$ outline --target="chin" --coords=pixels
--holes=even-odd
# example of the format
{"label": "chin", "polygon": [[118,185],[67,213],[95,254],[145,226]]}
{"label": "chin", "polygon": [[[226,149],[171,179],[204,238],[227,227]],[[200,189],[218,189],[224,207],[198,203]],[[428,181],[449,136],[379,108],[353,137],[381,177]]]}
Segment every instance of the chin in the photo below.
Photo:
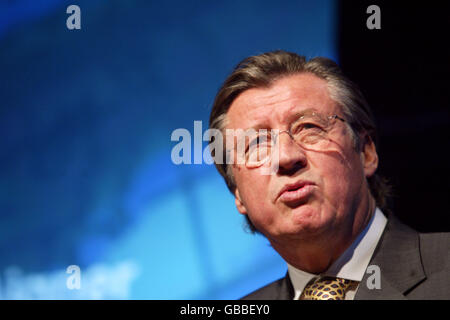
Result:
{"label": "chin", "polygon": [[317,209],[310,206],[302,206],[292,211],[290,222],[292,230],[298,234],[310,234],[308,235],[320,233],[326,228],[326,221],[323,221],[323,217]]}
{"label": "chin", "polygon": [[315,208],[310,205],[306,204],[305,204],[293,209],[292,209],[290,214],[292,223],[297,224],[308,224],[312,223],[320,218],[320,212]]}

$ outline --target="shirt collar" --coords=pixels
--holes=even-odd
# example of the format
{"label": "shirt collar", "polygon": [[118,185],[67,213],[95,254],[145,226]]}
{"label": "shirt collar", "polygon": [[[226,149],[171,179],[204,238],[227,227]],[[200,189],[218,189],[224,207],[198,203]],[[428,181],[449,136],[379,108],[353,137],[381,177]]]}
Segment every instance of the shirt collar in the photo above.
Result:
{"label": "shirt collar", "polygon": [[[387,223],[387,219],[379,208],[376,208],[375,213],[365,228],[358,236],[350,246],[324,273],[318,276],[329,276],[342,278],[357,281],[361,281],[381,236]],[[308,282],[318,275],[316,275],[298,269],[288,264],[288,272],[294,288],[297,297],[299,296]]]}

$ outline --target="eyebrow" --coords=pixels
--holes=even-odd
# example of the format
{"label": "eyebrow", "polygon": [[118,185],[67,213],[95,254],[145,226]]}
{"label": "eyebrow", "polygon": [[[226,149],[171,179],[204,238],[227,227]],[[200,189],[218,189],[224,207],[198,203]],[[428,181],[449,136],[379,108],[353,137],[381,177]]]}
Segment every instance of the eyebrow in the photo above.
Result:
{"label": "eyebrow", "polygon": [[[314,112],[318,112],[318,110],[314,108],[308,108],[289,115],[284,119],[288,119],[288,124],[291,125],[293,121],[297,120],[297,119],[306,114]],[[246,131],[253,129],[255,130],[266,129],[270,130],[272,128],[269,128],[270,126],[266,124],[266,120],[251,127],[249,127],[243,130]]]}
{"label": "eyebrow", "polygon": [[298,119],[298,118],[307,114],[313,113],[316,112],[317,114],[318,110],[314,108],[307,108],[309,109],[305,109],[290,116],[293,120]]}

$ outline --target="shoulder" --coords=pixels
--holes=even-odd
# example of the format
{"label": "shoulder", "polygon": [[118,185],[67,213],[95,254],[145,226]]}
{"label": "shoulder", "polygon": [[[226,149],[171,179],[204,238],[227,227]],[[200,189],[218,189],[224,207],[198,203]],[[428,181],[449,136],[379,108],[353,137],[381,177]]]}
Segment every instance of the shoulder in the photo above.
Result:
{"label": "shoulder", "polygon": [[[420,233],[404,224],[394,216],[391,215],[385,229],[372,258],[371,264],[380,266],[382,274],[380,291],[364,290],[364,286],[359,289],[359,299],[397,299],[403,297],[410,299],[447,299],[450,295],[450,233]],[[365,274],[366,280],[369,276]]]}
{"label": "shoulder", "polygon": [[243,297],[241,300],[286,300],[293,299],[294,295],[294,291],[289,277],[286,273],[286,276],[271,283]]}
{"label": "shoulder", "polygon": [[389,234],[388,239],[393,256],[397,256],[402,252],[409,257],[412,251],[416,251],[419,253],[420,261],[423,267],[425,274],[428,275],[445,270],[449,270],[450,264],[450,233],[446,232],[424,233],[419,232],[411,228],[394,216],[389,219],[386,233]]}
{"label": "shoulder", "polygon": [[440,232],[436,233],[419,233],[420,239],[421,239],[421,243],[428,249],[449,251],[450,249],[450,233],[446,232]]}
{"label": "shoulder", "polygon": [[444,271],[445,270],[450,273],[450,233],[419,233],[420,250],[423,264],[424,264],[425,272],[428,274]]}
{"label": "shoulder", "polygon": [[417,288],[413,290],[408,297],[412,299],[448,299],[450,296],[450,233],[419,233],[420,251],[424,272],[426,275],[426,279]]}

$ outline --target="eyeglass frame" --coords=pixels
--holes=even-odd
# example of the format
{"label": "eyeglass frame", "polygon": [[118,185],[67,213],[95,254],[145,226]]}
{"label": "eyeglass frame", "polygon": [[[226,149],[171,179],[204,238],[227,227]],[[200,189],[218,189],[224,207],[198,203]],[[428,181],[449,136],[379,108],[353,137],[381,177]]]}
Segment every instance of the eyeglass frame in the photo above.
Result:
{"label": "eyeglass frame", "polygon": [[[292,122],[288,130],[282,130],[277,132],[276,134],[275,141],[277,141],[277,139],[280,135],[281,133],[286,132],[293,141],[297,144],[298,144],[291,131],[292,129]],[[348,121],[336,114],[334,114],[325,116],[327,119],[327,120],[331,120],[336,119],[341,121],[345,123],[348,123]],[[313,112],[309,115],[313,116],[315,115],[324,116],[319,113],[315,112]],[[302,119],[306,115],[302,115],[295,121],[298,121]],[[245,166],[248,168],[247,164],[247,160]],[[258,165],[261,166],[264,162]],[[255,168],[257,167],[259,166],[255,166]],[[248,151],[244,152],[247,153],[247,152]]]}
{"label": "eyeglass frame", "polygon": [[[336,119],[340,120],[344,122],[348,122],[346,120],[339,116],[335,114],[327,116],[326,116],[328,120]],[[292,127],[287,130],[282,130],[278,132],[277,136],[279,136],[281,133],[286,132],[294,142],[295,140],[291,132]],[[303,114],[297,121],[301,119],[305,116]],[[317,113],[314,112],[310,115],[315,115],[319,113]]]}

